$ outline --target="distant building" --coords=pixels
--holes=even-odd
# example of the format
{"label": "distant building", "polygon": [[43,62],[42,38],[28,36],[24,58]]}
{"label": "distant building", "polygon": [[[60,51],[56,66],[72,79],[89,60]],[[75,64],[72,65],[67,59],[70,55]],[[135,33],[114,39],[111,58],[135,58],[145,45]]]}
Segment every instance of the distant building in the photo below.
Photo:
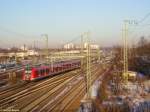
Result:
{"label": "distant building", "polygon": [[[90,45],[91,49],[99,49],[99,45],[95,44],[92,44]],[[84,43],[84,48],[87,48],[87,43]]]}
{"label": "distant building", "polygon": [[34,50],[28,50],[27,53],[28,56],[31,56],[36,55],[36,56],[40,54]]}
{"label": "distant building", "polygon": [[27,46],[24,45],[20,47],[21,50],[26,51],[28,50]]}
{"label": "distant building", "polygon": [[91,46],[92,49],[99,49],[99,45],[93,44]]}
{"label": "distant building", "polygon": [[[80,49],[81,47],[81,45],[74,45],[73,43],[69,43],[69,44],[64,45],[64,49],[75,49],[73,48]],[[95,44],[91,44],[91,49],[99,49],[99,45]],[[85,44],[83,46],[85,50],[87,47],[87,43],[83,43]]]}
{"label": "distant building", "polygon": [[70,44],[65,44],[64,47],[64,49],[71,49],[75,48],[74,44],[72,43],[68,43]]}

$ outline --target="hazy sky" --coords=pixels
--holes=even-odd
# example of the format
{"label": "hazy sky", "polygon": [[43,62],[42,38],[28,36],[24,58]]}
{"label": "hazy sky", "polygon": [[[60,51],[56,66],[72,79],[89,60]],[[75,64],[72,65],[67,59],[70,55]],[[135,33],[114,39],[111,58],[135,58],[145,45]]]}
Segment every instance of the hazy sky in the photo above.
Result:
{"label": "hazy sky", "polygon": [[[40,34],[47,33],[49,37],[49,47],[57,47],[81,35],[81,33],[90,30],[91,34],[92,41],[97,43],[103,46],[103,45],[108,46],[120,43],[121,37],[121,27],[123,19],[135,19],[139,20],[143,18],[147,13],[150,13],[150,0],[0,0],[0,46],[19,46],[25,43],[30,45],[35,40],[39,46],[43,45],[44,38]],[[149,35],[148,32],[149,27],[145,28],[139,31],[141,35]],[[132,38],[131,41],[138,39],[136,38]]]}

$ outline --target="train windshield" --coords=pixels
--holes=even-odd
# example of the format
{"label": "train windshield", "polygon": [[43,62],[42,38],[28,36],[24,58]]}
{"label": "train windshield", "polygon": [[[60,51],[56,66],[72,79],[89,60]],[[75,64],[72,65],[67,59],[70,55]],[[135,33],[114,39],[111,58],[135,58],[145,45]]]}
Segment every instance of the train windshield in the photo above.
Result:
{"label": "train windshield", "polygon": [[0,67],[0,69],[5,69],[6,67],[6,65],[1,64]]}
{"label": "train windshield", "polygon": [[32,69],[28,64],[25,68],[25,72],[26,74],[30,74]]}

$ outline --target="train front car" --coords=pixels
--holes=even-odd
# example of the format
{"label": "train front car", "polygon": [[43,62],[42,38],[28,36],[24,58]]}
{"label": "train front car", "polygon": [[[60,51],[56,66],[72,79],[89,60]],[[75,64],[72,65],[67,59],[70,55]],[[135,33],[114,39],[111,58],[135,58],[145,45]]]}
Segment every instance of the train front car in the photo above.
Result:
{"label": "train front car", "polygon": [[23,79],[24,81],[28,81],[33,80],[35,76],[33,75],[35,75],[34,72],[35,71],[34,68],[27,66],[24,68],[23,75]]}

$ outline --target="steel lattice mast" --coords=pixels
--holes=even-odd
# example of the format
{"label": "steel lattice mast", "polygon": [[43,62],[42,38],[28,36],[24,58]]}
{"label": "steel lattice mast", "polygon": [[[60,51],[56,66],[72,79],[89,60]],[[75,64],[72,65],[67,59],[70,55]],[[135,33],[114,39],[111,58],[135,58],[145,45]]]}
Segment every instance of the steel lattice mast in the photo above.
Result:
{"label": "steel lattice mast", "polygon": [[91,49],[90,46],[91,48],[90,43],[90,37],[89,39],[90,32],[87,32],[87,67],[86,80],[87,96],[87,98],[91,98]]}
{"label": "steel lattice mast", "polygon": [[127,38],[128,36],[128,25],[127,21],[124,21],[123,32],[123,39],[124,43],[123,41],[124,45],[123,48],[124,46],[123,51],[123,59],[124,61],[123,60],[124,69],[123,73],[124,75],[124,80],[127,81],[128,81],[128,42]]}
{"label": "steel lattice mast", "polygon": [[47,60],[46,60],[48,64],[48,59],[49,54],[48,47],[48,35],[47,34],[43,34],[41,35],[45,37],[45,46],[46,44],[45,49],[45,55],[47,59]]}
{"label": "steel lattice mast", "polygon": [[[80,44],[81,48],[80,55],[83,56],[84,56],[84,44],[83,40],[84,34],[82,34],[81,37],[81,46]],[[81,71],[84,75],[83,71],[84,66],[83,68],[84,65],[84,58],[85,57],[81,58]]]}

